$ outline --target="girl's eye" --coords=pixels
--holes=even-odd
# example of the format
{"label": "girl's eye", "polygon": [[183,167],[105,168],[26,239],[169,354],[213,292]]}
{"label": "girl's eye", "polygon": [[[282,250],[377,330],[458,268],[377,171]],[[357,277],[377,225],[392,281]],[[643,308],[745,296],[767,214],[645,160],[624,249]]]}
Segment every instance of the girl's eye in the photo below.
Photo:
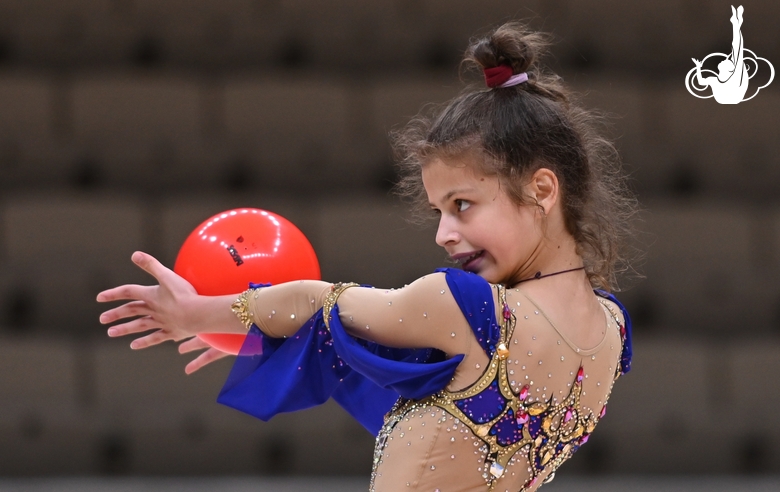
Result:
{"label": "girl's eye", "polygon": [[464,200],[460,199],[456,199],[455,202],[458,207],[458,212],[462,212],[469,208],[470,207],[470,203]]}

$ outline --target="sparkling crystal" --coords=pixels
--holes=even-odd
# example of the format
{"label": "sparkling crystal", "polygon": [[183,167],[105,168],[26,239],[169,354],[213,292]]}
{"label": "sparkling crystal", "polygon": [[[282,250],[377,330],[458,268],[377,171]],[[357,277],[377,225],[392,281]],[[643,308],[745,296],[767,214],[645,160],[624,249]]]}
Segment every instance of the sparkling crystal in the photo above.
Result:
{"label": "sparkling crystal", "polygon": [[518,425],[522,425],[528,422],[529,418],[529,417],[528,413],[522,410],[519,410],[516,419],[516,421]]}
{"label": "sparkling crystal", "polygon": [[518,396],[521,401],[523,401],[527,398],[529,389],[528,385],[525,385],[521,390]]}
{"label": "sparkling crystal", "polygon": [[491,465],[489,470],[491,475],[492,475],[496,478],[498,478],[502,476],[504,472],[504,467],[499,464],[500,463],[494,462]]}
{"label": "sparkling crystal", "polygon": [[509,356],[509,350],[504,342],[501,342],[497,347],[496,351],[499,357],[499,359],[504,360]]}

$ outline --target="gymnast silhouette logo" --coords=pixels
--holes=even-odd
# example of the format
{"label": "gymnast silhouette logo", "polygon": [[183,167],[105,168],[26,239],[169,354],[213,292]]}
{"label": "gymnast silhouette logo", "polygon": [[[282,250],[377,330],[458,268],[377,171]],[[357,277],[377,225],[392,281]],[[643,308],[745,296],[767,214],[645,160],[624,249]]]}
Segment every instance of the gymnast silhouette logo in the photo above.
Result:
{"label": "gymnast silhouette logo", "polygon": [[[732,49],[731,54],[715,53],[710,54],[701,61],[692,59],[696,66],[687,73],[685,81],[687,90],[696,97],[704,99],[714,97],[719,104],[737,104],[751,99],[757,95],[760,90],[768,86],[774,78],[774,68],[770,62],[744,47],[741,30],[744,8],[740,5],[736,11],[732,5],[732,15],[730,19],[733,28]],[[770,72],[769,80],[763,85],[757,88],[750,97],[745,98],[748,89],[749,81],[758,73],[759,60],[765,62]],[[718,65],[719,74],[707,69],[702,69],[702,65],[711,57],[723,58]],[[709,86],[713,94],[703,96],[696,93],[706,91]],[[704,78],[703,74],[713,75]]]}

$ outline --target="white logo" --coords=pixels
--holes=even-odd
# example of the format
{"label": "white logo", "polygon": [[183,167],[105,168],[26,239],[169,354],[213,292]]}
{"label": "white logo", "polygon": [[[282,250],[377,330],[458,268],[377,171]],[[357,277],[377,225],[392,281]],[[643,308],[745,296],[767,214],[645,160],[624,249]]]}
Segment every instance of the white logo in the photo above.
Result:
{"label": "white logo", "polygon": [[[687,90],[696,97],[705,99],[713,96],[719,104],[737,104],[751,99],[757,95],[759,91],[770,84],[774,77],[774,68],[770,62],[744,47],[742,34],[740,29],[742,25],[744,8],[740,5],[736,11],[732,5],[732,16],[730,20],[733,27],[732,50],[731,54],[715,53],[710,54],[701,61],[692,59],[696,66],[687,73],[685,81]],[[757,73],[759,64],[758,60],[765,62],[770,71],[769,80],[749,97],[745,98],[749,82]],[[717,65],[719,73],[706,69],[702,69],[702,65],[711,57],[719,57],[723,59]],[[697,94],[693,91],[704,92],[708,86],[712,89],[712,95],[702,96]],[[704,73],[712,76],[703,76]]]}

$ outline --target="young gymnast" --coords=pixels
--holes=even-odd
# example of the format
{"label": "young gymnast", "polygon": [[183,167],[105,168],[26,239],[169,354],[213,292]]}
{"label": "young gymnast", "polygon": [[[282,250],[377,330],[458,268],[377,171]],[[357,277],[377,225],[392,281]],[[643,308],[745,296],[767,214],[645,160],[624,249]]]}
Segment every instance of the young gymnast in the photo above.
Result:
{"label": "young gymnast", "polygon": [[[594,131],[592,117],[573,103],[557,79],[537,66],[543,38],[511,22],[472,44],[465,59],[484,72],[486,86],[466,90],[431,118],[419,117],[395,137],[402,176],[397,191],[440,217],[436,241],[462,269],[440,268],[402,288],[390,289],[320,281],[297,281],[271,286],[256,286],[237,296],[199,297],[190,284],[148,255],[135,252],[132,260],[158,280],[158,286],[122,286],[100,293],[97,301],[131,300],[101,315],[102,323],[141,316],[108,329],[111,337],[156,330],[132,342],[132,348],[145,348],[167,340],[182,341],[202,332],[250,332],[244,345],[248,355],[262,347],[262,356],[239,355],[218,401],[264,419],[334,399],[377,436],[370,490],[476,491],[481,490],[536,491],[587,440],[603,415],[615,380],[631,368],[630,322],[626,311],[610,293],[620,266],[626,264],[623,246],[635,202],[626,188],[614,148]],[[223,355],[209,348],[186,367],[191,373]],[[180,345],[181,352],[208,348],[194,337]]]}

